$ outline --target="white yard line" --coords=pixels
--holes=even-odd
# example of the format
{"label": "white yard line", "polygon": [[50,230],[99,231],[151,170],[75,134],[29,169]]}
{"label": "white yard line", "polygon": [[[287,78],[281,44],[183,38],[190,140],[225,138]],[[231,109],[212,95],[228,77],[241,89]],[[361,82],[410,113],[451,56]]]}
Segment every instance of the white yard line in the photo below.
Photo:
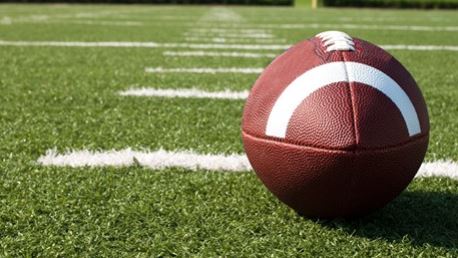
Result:
{"label": "white yard line", "polygon": [[181,43],[168,43],[146,42],[117,42],[113,41],[103,42],[85,42],[77,41],[79,42],[65,41],[14,41],[0,40],[0,46],[35,46],[40,47],[44,46],[51,47],[108,47],[131,48],[176,48],[199,49],[235,49],[244,50],[242,49],[251,50],[282,50],[287,49],[291,45],[267,45],[245,44],[215,44]]}
{"label": "white yard line", "polygon": [[381,45],[381,47],[387,50],[409,50],[428,51],[458,51],[458,46],[447,46],[419,45]]}
{"label": "white yard line", "polygon": [[[434,26],[412,25],[379,25],[357,24],[348,24],[344,23],[336,24],[312,23],[296,23],[294,24],[269,24],[251,25],[247,25],[251,29],[261,28],[270,29],[342,29],[377,30],[387,30],[410,31],[438,31],[436,32],[445,31],[454,32],[458,31],[458,26]],[[220,27],[227,28],[246,28],[238,24],[228,24],[225,26]]]}
{"label": "white yard line", "polygon": [[173,68],[151,67],[147,67],[149,68],[145,68],[145,72],[150,73],[207,73],[211,74],[222,73],[229,73],[252,74],[259,74],[265,69],[263,68],[243,68],[233,67],[225,68],[221,67],[215,68]]}
{"label": "white yard line", "polygon": [[[131,48],[173,48],[196,49],[226,49],[249,50],[287,50],[292,45],[264,44],[210,44],[188,43],[168,43],[146,42],[117,42],[113,41],[103,42],[84,42],[80,41],[76,42],[68,41],[16,41],[0,40],[0,46],[20,46],[24,47],[28,46],[43,47],[108,47]],[[444,45],[380,45],[388,49],[412,50],[429,51],[458,51],[458,46]]]}
{"label": "white yard line", "polygon": [[0,40],[0,46],[37,46],[60,47],[124,47],[133,48],[137,47],[146,48],[156,48],[160,47],[160,44],[153,42],[116,42],[112,41],[106,42],[83,42],[61,41],[10,41]]}
{"label": "white yard line", "polygon": [[285,43],[287,39],[269,38],[237,38],[215,37],[199,37],[193,36],[195,37],[185,37],[184,39],[185,41],[200,42],[224,43],[239,43],[237,44],[246,43],[250,44],[263,43],[268,43],[272,44]]}
{"label": "white yard line", "polygon": [[205,91],[194,88],[168,89],[150,88],[132,88],[118,93],[122,96],[140,96],[151,97],[184,98],[202,98],[217,99],[221,99],[242,100],[248,98],[249,91],[233,91],[229,90],[219,91]]}
{"label": "white yard line", "polygon": [[205,24],[211,22],[219,22],[217,23],[226,22],[233,22],[237,23],[243,21],[243,17],[239,15],[239,14],[232,10],[224,7],[214,7],[208,11],[199,21]]}
{"label": "white yard line", "polygon": [[66,24],[75,24],[90,25],[94,25],[113,26],[144,26],[144,22],[132,21],[108,21],[80,20],[60,20],[58,21],[53,21],[53,23]]}
{"label": "white yard line", "polygon": [[278,55],[274,53],[260,53],[238,52],[224,52],[204,51],[164,51],[163,54],[165,56],[170,56],[191,57],[202,57],[206,56],[215,57],[232,57],[253,58],[274,58]]}
{"label": "white yard line", "polygon": [[261,39],[265,39],[270,38],[268,39],[274,38],[274,35],[269,33],[232,33],[212,32],[208,33],[202,32],[186,32],[182,35],[190,37],[200,36],[203,37],[209,37],[214,36],[218,37],[237,38],[250,38]]}
{"label": "white yard line", "polygon": [[0,24],[3,25],[9,25],[13,24],[13,19],[7,16],[3,17],[0,20]]}
{"label": "white yard line", "polygon": [[87,150],[75,151],[60,154],[53,150],[48,150],[45,155],[38,158],[38,163],[45,166],[58,166],[81,167],[88,166],[92,167],[111,166],[117,167],[138,165],[155,169],[161,169],[169,167],[180,167],[195,170],[204,169],[217,171],[221,170],[230,171],[246,171],[251,169],[249,162],[245,155],[231,154],[233,155],[214,155],[210,154],[206,155],[200,154],[190,151],[172,152],[163,150],[153,151],[135,151],[130,149],[118,150],[114,150],[102,152],[95,152]]}
{"label": "white yard line", "polygon": [[446,177],[458,180],[458,163],[453,161],[448,161],[440,160],[442,161],[428,162],[423,163],[419,171],[416,176],[417,177]]}
{"label": "white yard line", "polygon": [[[155,151],[135,151],[131,149],[126,149],[122,150],[96,151],[83,150],[75,151],[70,151],[63,153],[59,153],[55,150],[48,150],[45,155],[39,157],[38,163],[45,166],[78,167],[108,167],[106,166],[119,167],[132,166],[137,165],[154,169],[161,169],[169,167],[179,167],[194,170],[198,170],[202,169],[216,171],[248,171],[252,169],[246,156],[239,154],[232,154],[228,155],[222,154],[201,154],[191,151],[177,151],[179,152],[161,150]],[[415,177],[446,177],[458,180],[458,163],[451,161],[424,162]]]}
{"label": "white yard line", "polygon": [[194,28],[189,30],[189,32],[206,33],[242,33],[247,34],[256,33],[254,34],[261,33],[271,33],[271,30],[261,29],[247,29],[239,28],[241,29],[235,28]]}
{"label": "white yard line", "polygon": [[120,21],[98,20],[76,19],[67,19],[58,17],[54,17],[52,20],[50,16],[43,15],[39,16],[31,16],[28,18],[17,18],[5,17],[0,20],[0,25],[22,24],[36,24],[40,23],[47,24],[74,24],[89,25],[112,26],[142,26],[146,25],[142,22],[136,21]]}

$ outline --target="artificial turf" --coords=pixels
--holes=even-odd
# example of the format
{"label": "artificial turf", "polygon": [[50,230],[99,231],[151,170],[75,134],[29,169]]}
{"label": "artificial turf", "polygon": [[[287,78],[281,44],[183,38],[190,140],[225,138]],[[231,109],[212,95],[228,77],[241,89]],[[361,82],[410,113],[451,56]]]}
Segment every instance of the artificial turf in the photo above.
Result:
{"label": "artificial turf", "polygon": [[[401,196],[385,208],[362,219],[319,221],[300,217],[270,194],[252,172],[233,173],[209,171],[192,172],[178,167],[158,171],[137,167],[115,168],[62,168],[41,166],[35,161],[49,149],[54,148],[60,151],[85,149],[102,150],[131,148],[142,149],[193,150],[204,153],[243,153],[240,137],[240,121],[244,101],[121,97],[117,92],[132,87],[182,88],[193,87],[208,90],[248,90],[258,75],[222,74],[149,74],[144,72],[144,67],[265,67],[271,60],[209,57],[166,57],[161,54],[166,49],[126,48],[0,47],[0,125],[0,256],[87,257],[139,256],[262,257],[368,257],[457,257],[458,250],[458,182],[445,178],[416,179]],[[425,26],[450,29],[436,31],[421,30],[345,29],[350,34],[378,44],[458,45],[458,17],[454,11],[421,11],[333,9],[309,10],[295,8],[155,6],[57,5],[0,5],[0,40],[53,41],[131,41],[184,42],[183,34],[196,27],[224,27],[263,28],[270,24],[333,24]],[[458,52],[392,50],[392,54],[410,70],[425,95],[431,118],[431,139],[426,161],[445,159],[458,161],[458,92],[456,88],[458,60]],[[326,29],[314,28],[290,29],[270,28],[271,33],[291,44]],[[219,12],[229,13],[237,22],[205,22],[207,18]]]}

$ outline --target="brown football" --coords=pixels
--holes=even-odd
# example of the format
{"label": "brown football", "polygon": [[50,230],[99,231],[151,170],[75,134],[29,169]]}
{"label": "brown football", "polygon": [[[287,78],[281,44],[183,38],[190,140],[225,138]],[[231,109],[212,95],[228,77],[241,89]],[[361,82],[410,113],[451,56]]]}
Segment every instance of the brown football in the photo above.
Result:
{"label": "brown football", "polygon": [[254,85],[244,108],[242,127],[242,135],[245,150],[252,166],[261,180],[274,195],[302,215],[321,218],[348,217],[362,215],[384,206],[402,192],[413,179],[423,160],[428,146],[429,124],[427,108],[420,90],[409,72],[391,55],[377,46],[357,38],[352,38],[343,32],[327,31],[295,45],[275,59],[263,72]]}

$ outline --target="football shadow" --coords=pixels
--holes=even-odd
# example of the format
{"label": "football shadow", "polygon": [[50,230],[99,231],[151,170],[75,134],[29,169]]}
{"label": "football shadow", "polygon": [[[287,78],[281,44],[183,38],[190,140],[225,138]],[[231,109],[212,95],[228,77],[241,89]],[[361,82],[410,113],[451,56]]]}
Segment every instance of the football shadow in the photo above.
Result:
{"label": "football shadow", "polygon": [[350,234],[371,239],[382,239],[392,242],[396,242],[408,239],[412,244],[420,246],[427,244],[454,250],[458,250],[458,194],[439,192],[409,191],[403,193],[395,200],[383,209],[365,217],[357,219],[340,219],[318,222],[325,227],[336,229],[342,229]]}

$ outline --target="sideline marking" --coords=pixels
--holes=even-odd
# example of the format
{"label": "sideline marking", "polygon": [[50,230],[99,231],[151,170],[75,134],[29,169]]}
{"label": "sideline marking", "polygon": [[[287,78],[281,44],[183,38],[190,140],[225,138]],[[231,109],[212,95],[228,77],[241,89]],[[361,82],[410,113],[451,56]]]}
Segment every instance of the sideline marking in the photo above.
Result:
{"label": "sideline marking", "polygon": [[215,36],[231,38],[243,38],[264,39],[270,39],[274,38],[274,35],[269,33],[250,33],[252,34],[246,33],[225,33],[211,32],[207,33],[201,32],[186,32],[182,35],[190,37],[197,36],[209,37],[210,36]]}
{"label": "sideline marking", "polygon": [[[223,49],[256,50],[285,50],[292,46],[287,44],[210,44],[188,43],[168,43],[146,42],[116,42],[112,41],[104,42],[88,42],[56,41],[15,41],[1,40],[0,38],[0,46],[15,46],[58,47],[110,47],[133,48],[176,48],[199,49]],[[387,50],[413,50],[436,51],[458,51],[458,46],[446,45],[381,45],[379,46]]]}
{"label": "sideline marking", "polygon": [[145,72],[150,73],[207,73],[211,74],[222,73],[229,73],[252,74],[259,74],[265,69],[263,68],[239,68],[235,67],[225,68],[220,67],[218,68],[173,68],[151,67],[147,67],[146,69],[145,67]]}
{"label": "sideline marking", "polygon": [[233,57],[254,58],[274,58],[278,55],[274,53],[261,53],[239,52],[228,52],[196,51],[167,51],[163,52],[164,57],[165,56],[171,56],[192,57],[199,57],[203,56],[218,57]]}
{"label": "sideline marking", "polygon": [[242,100],[247,98],[249,94],[249,91],[233,91],[229,90],[219,91],[205,91],[194,88],[168,89],[148,88],[132,88],[118,93],[122,96],[134,96],[155,97],[159,97],[176,98],[174,97],[183,98],[202,98],[219,99],[223,99]]}
{"label": "sideline marking", "polygon": [[382,45],[379,47],[381,47],[387,50],[409,50],[428,51],[458,51],[458,46],[456,46],[436,45]]}
{"label": "sideline marking", "polygon": [[[39,157],[38,163],[44,166],[73,167],[122,167],[138,165],[154,169],[161,169],[171,167],[180,167],[196,171],[202,169],[216,171],[248,171],[252,170],[251,166],[246,156],[242,154],[200,154],[193,151],[167,151],[163,150],[151,151],[135,151],[129,148],[121,150],[97,151],[84,150],[74,151],[70,151],[60,154],[54,149],[48,150],[45,155]],[[415,178],[430,177],[445,177],[458,180],[458,163],[453,161],[440,160],[432,162],[423,162]]]}
{"label": "sideline marking", "polygon": [[281,38],[283,39],[274,38],[270,39],[256,38],[252,39],[242,38],[237,38],[215,37],[199,37],[193,36],[195,37],[185,37],[184,39],[185,41],[196,42],[201,42],[206,43],[204,42],[219,43],[236,43],[240,44],[245,43],[250,44],[264,43],[268,44],[285,43],[286,39]]}
{"label": "sideline marking", "polygon": [[[352,24],[333,24],[311,23],[304,23],[298,24],[271,24],[253,25],[249,27],[252,29],[262,28],[273,29],[295,29],[308,28],[319,29],[323,28],[328,29],[350,29],[373,30],[387,30],[410,31],[427,31],[442,32],[446,31],[453,32],[458,31],[458,26],[433,26],[411,25],[374,25]],[[244,28],[243,26],[237,25],[228,25],[222,28]]]}
{"label": "sideline marking", "polygon": [[201,49],[239,49],[262,50],[284,50],[290,47],[290,45],[267,45],[245,44],[215,44],[181,43],[168,43],[146,42],[117,42],[113,41],[103,42],[85,42],[77,41],[79,42],[63,41],[14,41],[0,40],[0,46],[38,46],[61,47],[113,47],[136,48],[178,48]]}
{"label": "sideline marking", "polygon": [[161,169],[169,167],[180,167],[194,170],[205,169],[209,170],[244,171],[250,170],[251,167],[246,156],[235,154],[225,155],[199,154],[192,151],[185,151],[175,152],[160,150],[151,152],[147,151],[135,151],[129,148],[123,150],[99,151],[97,152],[86,150],[67,152],[63,154],[59,154],[54,150],[48,150],[45,155],[38,158],[38,163],[45,166],[58,166],[81,167],[90,166],[90,167],[113,166],[117,167],[139,165],[155,169]]}
{"label": "sideline marking", "polygon": [[271,30],[261,29],[246,29],[240,28],[242,29],[234,28],[193,28],[195,29],[191,29],[190,32],[205,33],[242,33],[246,34],[255,33],[271,33]]}

